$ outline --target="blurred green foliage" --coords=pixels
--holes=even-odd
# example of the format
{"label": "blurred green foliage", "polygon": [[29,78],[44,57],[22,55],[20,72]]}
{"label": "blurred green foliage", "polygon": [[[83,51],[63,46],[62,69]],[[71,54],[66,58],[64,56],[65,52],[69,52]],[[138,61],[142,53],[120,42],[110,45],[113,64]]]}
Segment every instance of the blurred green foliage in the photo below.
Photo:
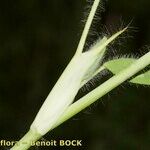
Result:
{"label": "blurred green foliage", "polygon": [[[68,0],[15,0],[0,1],[0,139],[17,140],[23,136],[28,129],[44,100],[74,53],[77,46],[82,29],[84,25],[81,21],[83,18],[84,7],[87,5],[87,1],[74,0],[76,1]],[[149,87],[135,86],[125,83],[105,97],[95,105],[84,111],[71,120],[65,123],[44,137],[48,140],[53,139],[83,139],[83,147],[79,149],[90,150],[150,150],[150,121],[149,117],[150,113],[150,91]],[[137,27],[137,32],[133,34],[133,38],[126,42],[126,38],[122,40],[121,45],[109,50],[110,56],[109,58],[131,53],[136,56],[142,56],[147,50],[142,46],[150,44],[150,0],[110,0],[104,3],[105,12],[102,12],[102,17],[101,21],[97,21],[92,29],[97,32],[101,32],[100,23],[106,25],[109,31],[119,29],[115,26],[121,26],[120,17],[127,24],[132,20],[132,26]],[[88,43],[93,42],[98,35],[95,34],[90,36]],[[61,149],[52,147],[47,149]],[[101,17],[98,13],[97,17]],[[40,147],[37,149],[45,149]]]}

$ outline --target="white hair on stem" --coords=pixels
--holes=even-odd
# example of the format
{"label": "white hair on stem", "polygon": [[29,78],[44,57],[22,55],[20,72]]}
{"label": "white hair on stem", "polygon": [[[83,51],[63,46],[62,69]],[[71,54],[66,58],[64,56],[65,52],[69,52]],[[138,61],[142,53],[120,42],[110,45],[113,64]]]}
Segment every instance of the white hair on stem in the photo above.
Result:
{"label": "white hair on stem", "polygon": [[76,51],[76,54],[81,54],[83,50],[87,37],[88,34],[92,23],[94,17],[99,4],[101,0],[95,0],[93,6],[92,7],[86,23],[85,26],[85,28],[84,29],[80,40]]}

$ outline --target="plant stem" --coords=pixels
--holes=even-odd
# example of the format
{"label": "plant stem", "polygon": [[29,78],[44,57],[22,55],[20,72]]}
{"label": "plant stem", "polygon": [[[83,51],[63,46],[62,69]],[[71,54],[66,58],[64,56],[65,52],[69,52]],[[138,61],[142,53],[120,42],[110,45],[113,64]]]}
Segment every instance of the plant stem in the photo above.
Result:
{"label": "plant stem", "polygon": [[[95,89],[88,94],[71,105],[64,114],[58,121],[52,129],[56,128],[58,126],[78,113],[90,105],[103,96],[118,86],[125,81],[130,78],[138,72],[146,67],[150,64],[150,52],[149,52],[137,60],[130,66],[124,70],[119,73],[120,74],[115,75],[111,78]],[[31,142],[34,142],[41,138],[41,135],[39,134],[35,131],[30,130],[20,141],[18,145],[17,143],[11,150],[26,150],[31,146]]]}
{"label": "plant stem", "polygon": [[90,12],[90,13],[87,20],[82,34],[79,44],[77,48],[76,54],[81,54],[83,50],[85,43],[85,42],[87,38],[87,36],[89,32],[93,19],[97,9],[100,2],[100,0],[95,0]]}
{"label": "plant stem", "polygon": [[41,138],[41,135],[36,132],[38,131],[29,130],[25,135],[19,142],[15,144],[16,145],[9,150],[26,150],[32,146],[32,143],[34,143],[39,139]]}
{"label": "plant stem", "polygon": [[146,67],[150,64],[150,52],[149,52],[140,58],[127,68],[119,73],[120,74],[115,75],[111,78],[95,89],[89,93],[85,96],[80,99],[76,102],[71,105],[65,112],[64,114],[53,127],[53,129],[55,128],[75,115],[90,105],[103,96],[125,81],[130,78],[137,73]]}
{"label": "plant stem", "polygon": [[[128,79],[146,67],[150,64],[150,52],[149,52],[143,56],[136,61],[130,66],[124,70],[119,73],[120,74],[115,75],[111,78],[95,89],[88,94],[71,105],[58,121],[52,129],[56,128],[58,126],[78,113],[90,105],[103,96]],[[42,136],[35,131],[30,130],[24,137],[20,140],[19,145],[17,144],[10,150],[26,150],[31,146],[31,142],[35,142]]]}

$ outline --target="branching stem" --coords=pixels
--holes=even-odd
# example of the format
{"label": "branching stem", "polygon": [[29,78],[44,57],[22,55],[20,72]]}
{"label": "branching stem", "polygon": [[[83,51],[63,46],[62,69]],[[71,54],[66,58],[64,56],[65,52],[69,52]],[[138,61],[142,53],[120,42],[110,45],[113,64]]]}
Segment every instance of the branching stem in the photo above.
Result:
{"label": "branching stem", "polygon": [[62,117],[61,117],[53,128],[54,128],[61,124],[75,115],[84,109],[89,106],[97,100],[103,96],[108,93],[115,88],[125,81],[130,78],[137,73],[146,67],[150,64],[150,52],[149,52],[143,56],[136,61],[130,66],[124,70],[119,73],[120,74],[115,75],[111,78],[95,89],[89,93],[85,96],[80,99],[76,102],[71,105],[66,111]]}

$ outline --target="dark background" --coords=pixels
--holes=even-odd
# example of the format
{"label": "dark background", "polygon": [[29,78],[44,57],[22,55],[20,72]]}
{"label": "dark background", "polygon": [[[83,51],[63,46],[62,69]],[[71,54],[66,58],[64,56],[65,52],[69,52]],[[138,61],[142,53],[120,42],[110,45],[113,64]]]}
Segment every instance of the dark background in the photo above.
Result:
{"label": "dark background", "polygon": [[[73,55],[77,46],[84,24],[81,20],[85,19],[84,12],[88,13],[88,9],[85,9],[86,6],[90,6],[90,4],[84,0],[17,0],[5,0],[0,2],[0,139],[13,140],[17,140],[23,136],[28,129],[44,100],[67,64]],[[150,150],[150,89],[146,86],[138,86],[125,83],[124,84],[103,97],[102,100],[89,108],[51,132],[47,134],[44,138],[48,140],[53,139],[83,139],[83,148],[60,148],[64,149],[103,150]],[[121,43],[113,46],[109,51],[109,59],[116,56],[120,56],[126,54],[131,54],[131,56],[141,56],[148,51],[145,45],[150,45],[150,0],[109,0],[103,4],[105,10],[101,13],[101,21],[97,20],[92,29],[95,34],[88,37],[87,47],[97,39],[97,34],[103,33],[112,33],[117,31],[124,21],[126,26],[132,19],[132,25],[133,29],[129,31],[128,35],[121,39]],[[40,149],[61,149],[57,147],[45,148],[37,148]],[[6,147],[0,147],[2,150]],[[100,14],[97,14],[98,19]],[[108,31],[105,30],[107,26]]]}

